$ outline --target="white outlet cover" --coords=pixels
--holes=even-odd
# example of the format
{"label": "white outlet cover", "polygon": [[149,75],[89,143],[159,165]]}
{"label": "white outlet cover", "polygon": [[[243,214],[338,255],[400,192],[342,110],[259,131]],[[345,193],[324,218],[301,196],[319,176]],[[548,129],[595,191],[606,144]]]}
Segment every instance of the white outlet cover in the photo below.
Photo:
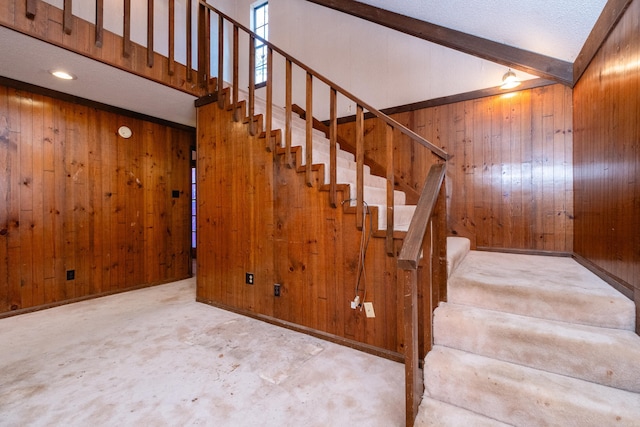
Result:
{"label": "white outlet cover", "polygon": [[366,302],[365,301],[364,306],[366,317],[370,318],[374,318],[375,316],[375,314],[372,302]]}

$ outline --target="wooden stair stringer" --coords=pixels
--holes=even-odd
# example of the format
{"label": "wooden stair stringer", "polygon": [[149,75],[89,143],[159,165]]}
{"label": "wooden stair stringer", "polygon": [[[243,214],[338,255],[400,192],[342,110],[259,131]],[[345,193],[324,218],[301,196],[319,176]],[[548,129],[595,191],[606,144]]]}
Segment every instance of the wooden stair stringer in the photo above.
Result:
{"label": "wooden stair stringer", "polygon": [[[239,121],[247,127],[247,134],[249,130],[250,119],[248,113],[248,104],[246,100],[241,100],[235,105],[230,102],[230,95],[231,91],[229,87],[223,88],[224,108],[228,111],[233,111],[235,107],[241,111]],[[382,207],[375,205],[369,205],[370,221],[373,228],[372,237],[379,238],[386,238],[387,234],[385,229],[380,227],[379,212]],[[326,166],[320,162],[319,164],[312,164],[313,178],[314,185],[319,191],[326,192],[330,191],[330,185],[324,183],[324,175]],[[302,174],[306,173],[306,168],[303,157],[303,150],[301,146],[291,146],[291,151],[293,166],[297,173]],[[256,124],[256,137],[264,142],[265,150],[269,151],[267,147],[269,146],[266,142],[266,133],[264,129],[264,116],[261,112],[254,115],[253,119]],[[281,128],[273,128],[271,137],[276,138],[274,145],[276,149],[274,155],[286,156],[286,148],[281,146],[283,131]],[[336,191],[340,192],[344,195],[351,195],[351,184],[338,182],[336,187]],[[340,203],[344,213],[351,215],[355,215],[357,211],[356,207],[346,203]],[[406,235],[406,231],[398,230],[393,230],[393,236],[394,240],[403,240]],[[343,197],[342,200],[346,200],[350,197]]]}

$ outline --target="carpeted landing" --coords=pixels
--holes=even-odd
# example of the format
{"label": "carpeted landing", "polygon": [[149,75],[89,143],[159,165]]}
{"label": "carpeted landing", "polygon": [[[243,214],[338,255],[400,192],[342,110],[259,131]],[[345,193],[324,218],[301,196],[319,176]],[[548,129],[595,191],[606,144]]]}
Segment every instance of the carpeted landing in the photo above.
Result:
{"label": "carpeted landing", "polygon": [[640,338],[635,333],[635,306],[631,301],[570,258],[547,257],[470,251],[449,278],[448,301],[436,309],[434,320],[434,347],[425,360],[425,391],[416,426],[640,426]]}
{"label": "carpeted landing", "polygon": [[0,320],[0,426],[339,426],[360,425],[385,427],[402,425],[404,421],[404,367],[398,363],[195,302],[195,278],[169,284],[106,297]]}

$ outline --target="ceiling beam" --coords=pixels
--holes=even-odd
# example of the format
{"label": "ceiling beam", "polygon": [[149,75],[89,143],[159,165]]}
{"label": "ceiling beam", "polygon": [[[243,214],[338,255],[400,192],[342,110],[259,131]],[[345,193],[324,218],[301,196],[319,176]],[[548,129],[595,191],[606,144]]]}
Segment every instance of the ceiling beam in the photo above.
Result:
{"label": "ceiling beam", "polygon": [[587,67],[617,23],[621,18],[633,0],[608,0],[599,18],[596,22],[582,49],[574,63],[574,81],[577,82],[585,71]]}
{"label": "ceiling beam", "polygon": [[493,62],[497,63],[572,87],[573,83],[573,67],[572,63],[475,36],[379,8],[356,1],[332,0],[307,0],[307,1],[339,11],[446,47]]}

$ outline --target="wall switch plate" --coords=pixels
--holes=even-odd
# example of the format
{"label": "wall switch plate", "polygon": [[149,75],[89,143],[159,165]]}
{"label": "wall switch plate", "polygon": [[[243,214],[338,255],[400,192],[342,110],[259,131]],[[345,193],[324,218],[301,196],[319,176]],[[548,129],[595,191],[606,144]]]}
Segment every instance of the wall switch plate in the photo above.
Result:
{"label": "wall switch plate", "polygon": [[251,285],[255,284],[254,283],[254,274],[252,273],[247,272],[245,276],[245,283]]}
{"label": "wall switch plate", "polygon": [[375,314],[372,302],[366,302],[365,301],[364,306],[366,317],[370,318],[374,318],[375,316]]}

